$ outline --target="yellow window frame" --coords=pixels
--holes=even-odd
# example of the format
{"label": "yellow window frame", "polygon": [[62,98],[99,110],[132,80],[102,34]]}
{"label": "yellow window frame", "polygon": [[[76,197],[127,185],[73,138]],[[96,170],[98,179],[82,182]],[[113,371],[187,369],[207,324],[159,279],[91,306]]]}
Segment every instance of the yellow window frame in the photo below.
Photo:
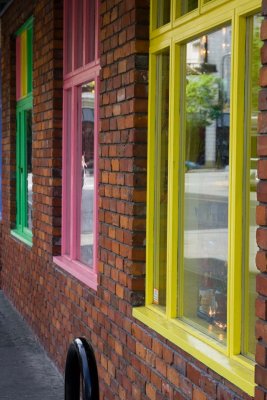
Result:
{"label": "yellow window frame", "polygon": [[[172,0],[170,23],[153,30],[156,15],[155,8],[156,0],[151,3],[151,18],[152,24],[150,46],[148,151],[147,221],[147,233],[146,300],[145,307],[135,308],[132,315],[199,360],[250,395],[254,396],[254,363],[240,354],[241,346],[241,316],[243,247],[244,239],[242,231],[242,210],[247,210],[246,200],[241,196],[243,183],[240,174],[244,165],[244,158],[248,154],[243,154],[245,125],[244,110],[245,105],[244,94],[246,51],[244,40],[247,29],[247,18],[260,10],[261,0],[212,0],[206,4],[201,0],[198,9],[176,19],[176,2]],[[182,296],[177,289],[177,280],[182,281],[177,263],[179,258],[183,258],[183,242],[181,238],[183,205],[183,168],[179,169],[181,153],[175,150],[183,148],[180,115],[174,110],[181,110],[179,87],[182,91],[181,67],[185,64],[184,45],[191,39],[230,22],[232,29],[232,52],[231,65],[232,77],[231,81],[230,132],[239,134],[230,134],[229,153],[230,162],[229,181],[229,247],[228,251],[229,269],[227,294],[227,324],[230,328],[227,337],[227,345],[224,346],[178,319],[176,304],[177,295],[182,305]],[[160,307],[153,304],[154,240],[154,208],[155,192],[154,185],[155,145],[154,134],[155,130],[156,66],[156,55],[168,48],[170,52],[169,135],[168,160],[168,206],[167,229],[168,236],[167,245],[167,282],[166,313]],[[177,204],[181,204],[180,210],[177,209]]]}

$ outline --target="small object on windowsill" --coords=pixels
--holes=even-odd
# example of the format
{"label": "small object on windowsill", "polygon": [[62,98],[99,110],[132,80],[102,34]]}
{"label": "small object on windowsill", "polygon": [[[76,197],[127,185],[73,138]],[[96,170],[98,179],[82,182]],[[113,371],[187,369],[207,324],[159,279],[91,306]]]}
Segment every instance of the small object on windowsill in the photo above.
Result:
{"label": "small object on windowsill", "polygon": [[212,313],[210,315],[205,313],[198,309],[197,316],[202,319],[222,330],[225,331],[227,330],[227,324],[223,321],[221,321],[217,316],[216,318],[216,314]]}

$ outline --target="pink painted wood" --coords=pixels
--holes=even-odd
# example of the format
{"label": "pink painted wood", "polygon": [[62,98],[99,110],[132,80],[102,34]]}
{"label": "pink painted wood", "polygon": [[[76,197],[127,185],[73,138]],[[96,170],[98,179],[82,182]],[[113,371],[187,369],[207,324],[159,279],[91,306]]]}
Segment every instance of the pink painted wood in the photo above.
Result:
{"label": "pink painted wood", "polygon": [[[77,50],[79,48],[76,41],[79,22],[77,16],[77,2],[74,0],[64,0],[64,79],[63,88],[64,92],[63,101],[63,168],[62,213],[62,255],[59,257],[54,257],[54,262],[61,267],[92,288],[96,289],[97,285],[97,261],[98,225],[98,142],[99,120],[99,81],[98,77],[100,68],[99,64],[98,23],[98,0],[83,1],[83,15],[87,16],[90,11],[86,8],[93,5],[95,12],[90,13],[94,15],[95,20],[95,24],[90,24],[90,19],[83,17],[83,36],[82,45],[83,61],[81,66],[74,68],[79,64],[77,60],[78,55]],[[80,165],[81,161],[77,149],[77,137],[82,136],[76,134],[81,131],[80,121],[81,101],[81,85],[91,81],[95,81],[95,99],[94,112],[95,116],[94,131],[94,196],[93,219],[94,223],[93,232],[93,265],[87,266],[83,264],[79,261],[80,253],[80,211],[81,205],[80,174]],[[94,38],[94,59],[88,63],[90,50],[89,45],[93,34]],[[72,14],[71,24],[74,28],[69,36],[69,11],[72,7]],[[68,63],[69,51],[71,51],[71,70],[68,70]],[[70,143],[71,149],[68,149],[69,143],[67,134],[71,134]],[[67,98],[71,92],[71,107]],[[71,115],[71,127],[69,130],[69,112]],[[70,179],[70,197],[68,191],[68,179]],[[69,177],[69,164],[71,172]],[[68,213],[70,213],[70,217],[68,222]],[[92,33],[92,26],[94,26],[94,30]]]}

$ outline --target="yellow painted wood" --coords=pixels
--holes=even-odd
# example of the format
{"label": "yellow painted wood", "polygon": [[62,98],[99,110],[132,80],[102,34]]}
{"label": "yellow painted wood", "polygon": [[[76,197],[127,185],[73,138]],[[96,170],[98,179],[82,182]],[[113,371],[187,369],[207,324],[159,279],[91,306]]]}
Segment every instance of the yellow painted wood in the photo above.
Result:
{"label": "yellow painted wood", "polygon": [[170,87],[170,104],[169,133],[168,165],[169,175],[168,198],[168,220],[167,224],[168,228],[167,257],[167,307],[166,309],[168,318],[175,318],[177,315],[177,286],[178,270],[173,266],[177,265],[178,243],[178,184],[178,173],[179,159],[178,155],[179,141],[179,93],[177,89],[180,85],[179,63],[180,57],[180,48],[172,45],[171,50],[170,77],[170,82],[174,82]]}
{"label": "yellow painted wood", "polygon": [[178,149],[177,153],[178,161],[177,159],[178,167],[178,207],[176,212],[178,219],[178,258],[177,262],[178,274],[178,285],[177,283],[178,290],[177,297],[178,301],[177,318],[182,317],[184,308],[184,290],[183,286],[184,278],[184,196],[185,174],[185,147],[186,139],[185,134],[186,130],[185,109],[185,104],[182,99],[185,98],[186,87],[186,83],[185,79],[186,75],[186,47],[182,45],[178,46],[176,43],[177,53],[177,67],[179,76],[180,90],[178,91],[179,111],[180,109],[179,117],[176,128],[178,133]]}
{"label": "yellow painted wood", "polygon": [[149,86],[149,102],[148,135],[148,156],[147,185],[147,216],[146,229],[147,233],[146,244],[146,273],[147,277],[146,282],[146,305],[153,304],[153,289],[154,281],[153,283],[154,269],[154,204],[155,200],[154,195],[154,184],[155,142],[155,120],[154,116],[156,111],[155,103],[156,93],[156,56],[151,54],[149,62],[150,67],[149,72],[149,82],[152,82]]}
{"label": "yellow painted wood", "polygon": [[231,117],[230,136],[230,142],[229,146],[230,150],[229,181],[229,225],[228,255],[229,259],[228,274],[228,304],[227,309],[228,341],[229,355],[240,354],[241,343],[242,291],[242,249],[244,244],[243,237],[243,160],[244,138],[244,96],[245,66],[245,42],[243,39],[246,35],[246,20],[235,17],[233,20],[232,51],[231,68],[232,72],[231,79],[231,102],[230,113]]}
{"label": "yellow painted wood", "polygon": [[140,307],[133,309],[133,316],[154,330],[165,338],[166,338],[183,350],[194,357],[214,371],[237,386],[252,397],[254,393],[255,386],[254,382],[254,373],[253,368],[249,368],[236,358],[230,358],[222,352],[214,348],[208,344],[184,330],[180,328],[172,321],[170,321],[151,310],[146,307]]}
{"label": "yellow painted wood", "polygon": [[[248,191],[244,192],[244,183],[249,188],[248,173],[244,182],[244,166],[248,171],[248,156],[249,146],[245,146],[244,134],[247,121],[244,117],[245,103],[244,97],[246,74],[245,76],[247,17],[260,10],[261,0],[214,0],[207,3],[202,0],[197,10],[177,18],[177,1],[172,0],[171,22],[158,29],[154,29],[156,19],[155,2],[152,1],[151,13],[152,25],[150,47],[149,98],[148,168],[147,213],[147,254],[146,307],[134,309],[133,315],[184,350],[251,395],[254,395],[254,362],[240,355],[242,343],[242,312],[246,312],[247,303],[242,305],[243,287],[247,279],[243,272],[243,263],[248,257],[246,250],[248,239],[249,219],[249,202]],[[184,204],[184,178],[185,126],[183,104],[182,100],[185,95],[186,60],[185,45],[194,38],[228,24],[232,26],[231,89],[230,151],[229,180],[229,204],[228,225],[229,229],[228,250],[228,285],[227,308],[228,323],[226,347],[203,333],[189,326],[183,318],[183,250],[184,220],[183,216]],[[168,208],[167,285],[166,313],[164,308],[153,305],[153,278],[158,256],[155,246],[157,239],[155,235],[155,224],[158,217],[155,213],[155,200],[158,195],[155,189],[157,178],[154,166],[157,162],[155,136],[157,108],[155,98],[161,94],[157,87],[156,58],[166,47],[170,48],[171,61],[170,66],[170,86],[168,172]]]}

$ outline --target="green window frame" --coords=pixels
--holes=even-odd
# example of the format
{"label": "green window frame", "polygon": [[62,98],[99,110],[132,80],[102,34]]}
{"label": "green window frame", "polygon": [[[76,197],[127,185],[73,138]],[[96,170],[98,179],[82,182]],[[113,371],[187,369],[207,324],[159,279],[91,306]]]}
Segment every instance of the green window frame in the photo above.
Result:
{"label": "green window frame", "polygon": [[32,83],[32,73],[33,65],[32,58],[33,36],[33,18],[31,18],[16,32],[16,97],[17,101],[16,106],[16,227],[12,231],[12,235],[16,237],[28,245],[32,246],[32,112],[33,106]]}
{"label": "green window frame", "polygon": [[[173,1],[162,10],[162,2],[155,0],[151,4],[149,115],[148,155],[147,218],[147,243],[146,296],[145,306],[133,309],[133,315],[182,349],[249,394],[254,396],[254,361],[249,342],[252,327],[255,322],[249,315],[254,307],[248,289],[254,283],[250,276],[251,268],[256,268],[249,263],[250,254],[249,245],[257,242],[253,233],[256,223],[251,221],[256,200],[255,178],[251,184],[251,172],[255,167],[255,120],[257,112],[251,99],[256,84],[253,74],[256,68],[251,61],[260,49],[253,49],[253,17],[259,12],[261,4],[259,0],[193,0]],[[213,322],[219,322],[206,314],[206,328],[202,328],[199,317],[196,323],[184,312],[194,297],[185,282],[189,280],[185,266],[186,214],[189,202],[185,196],[187,167],[186,149],[188,137],[188,83],[198,83],[196,76],[202,75],[210,89],[204,96],[212,95],[211,104],[219,102],[220,96],[217,87],[221,88],[222,82],[217,76],[220,69],[231,70],[231,80],[223,83],[223,95],[232,99],[223,105],[223,113],[231,116],[228,120],[229,140],[228,160],[222,170],[229,180],[221,183],[228,185],[227,194],[228,204],[222,231],[227,227],[227,243],[225,250],[227,267],[223,290],[227,295],[225,319],[220,321],[221,335],[217,334]],[[207,65],[206,54],[208,41],[216,43],[214,37],[217,32],[231,36],[229,42],[218,43],[230,47],[231,57],[222,57],[224,64]],[[193,65],[196,49],[203,52],[202,65]],[[210,121],[207,125],[211,126],[213,117],[202,102],[201,111]],[[199,86],[192,96],[199,96]],[[191,68],[195,77],[189,78]],[[188,54],[192,54],[192,60],[188,61]],[[210,71],[218,72],[213,77]],[[207,227],[208,236],[212,235]]]}

